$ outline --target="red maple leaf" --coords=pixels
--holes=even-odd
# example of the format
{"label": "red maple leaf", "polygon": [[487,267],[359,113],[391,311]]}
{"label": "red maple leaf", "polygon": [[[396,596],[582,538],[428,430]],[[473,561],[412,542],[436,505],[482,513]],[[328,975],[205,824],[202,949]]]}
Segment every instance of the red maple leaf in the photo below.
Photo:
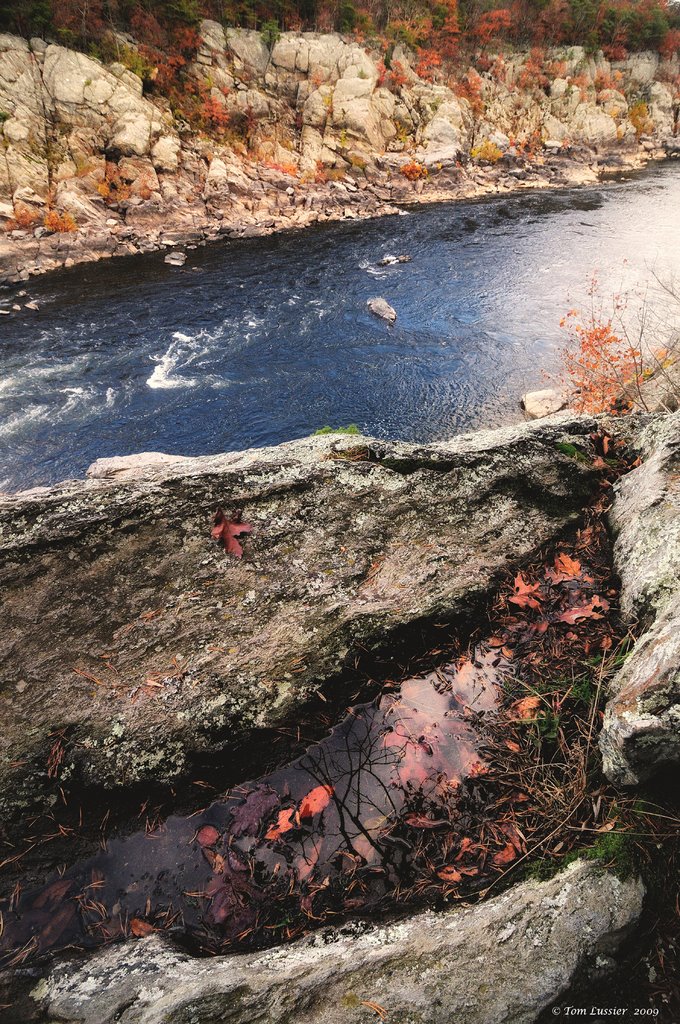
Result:
{"label": "red maple leaf", "polygon": [[227,519],[222,508],[218,507],[215,513],[213,521],[212,536],[216,541],[222,542],[226,553],[240,559],[243,554],[243,550],[237,538],[252,532],[252,526],[242,521],[242,510],[237,510],[234,514],[232,519]]}

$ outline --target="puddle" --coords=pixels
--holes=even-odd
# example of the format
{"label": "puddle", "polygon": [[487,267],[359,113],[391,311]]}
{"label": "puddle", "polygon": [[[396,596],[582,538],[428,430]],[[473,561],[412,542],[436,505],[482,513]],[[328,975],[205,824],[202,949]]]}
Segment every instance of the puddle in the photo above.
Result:
{"label": "puddle", "polygon": [[357,706],[321,741],[289,765],[255,781],[236,787],[203,811],[186,818],[171,817],[159,828],[108,842],[105,850],[57,875],[41,890],[23,894],[19,887],[2,905],[1,966],[15,965],[31,957],[70,946],[85,948],[162,928],[195,952],[209,953],[236,946],[262,945],[292,937],[345,913],[368,909],[413,884],[419,836],[438,830],[452,832],[463,818],[474,780],[486,772],[482,757],[486,719],[493,716],[510,665],[496,650],[482,646],[473,655],[418,678],[409,679],[371,704]]}

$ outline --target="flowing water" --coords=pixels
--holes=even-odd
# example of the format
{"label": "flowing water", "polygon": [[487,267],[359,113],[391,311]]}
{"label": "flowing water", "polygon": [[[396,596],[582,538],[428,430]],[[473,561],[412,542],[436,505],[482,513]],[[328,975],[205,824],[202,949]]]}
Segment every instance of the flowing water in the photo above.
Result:
{"label": "flowing water", "polygon": [[[151,450],[197,455],[276,443],[309,434],[320,426],[354,423],[374,435],[422,442],[516,419],[518,397],[528,388],[545,386],[542,371],[555,368],[563,336],[558,321],[569,308],[583,301],[591,274],[597,270],[603,295],[672,270],[680,258],[680,166],[668,163],[625,181],[565,192],[527,194],[422,208],[400,217],[319,227],[262,239],[220,243],[191,251],[183,269],[164,265],[162,254],[109,261],[60,272],[26,286],[40,308],[0,317],[0,489],[11,490],[80,475],[95,458]],[[383,295],[399,314],[392,327],[367,312],[366,301]],[[409,263],[379,268],[380,258],[405,253],[413,258]],[[16,291],[0,294],[0,304],[12,303]]]}

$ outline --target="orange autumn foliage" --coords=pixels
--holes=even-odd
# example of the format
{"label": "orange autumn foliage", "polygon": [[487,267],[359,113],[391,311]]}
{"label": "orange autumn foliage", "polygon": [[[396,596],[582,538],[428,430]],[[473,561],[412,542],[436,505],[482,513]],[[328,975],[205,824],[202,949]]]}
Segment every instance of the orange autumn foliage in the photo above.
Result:
{"label": "orange autumn foliage", "polygon": [[615,332],[612,318],[601,317],[593,310],[582,323],[578,311],[572,310],[561,320],[561,325],[569,332],[570,342],[564,353],[565,368],[574,394],[574,405],[578,410],[594,414],[626,411],[631,406],[630,393],[636,389],[641,379],[641,353]]}
{"label": "orange autumn foliage", "polygon": [[43,225],[47,230],[59,233],[72,233],[78,230],[76,222],[72,215],[68,212],[60,214],[57,210],[51,209],[45,215],[43,221]]}
{"label": "orange autumn foliage", "polygon": [[401,167],[401,172],[409,181],[414,182],[428,177],[428,171],[426,167],[416,161],[412,161]]}

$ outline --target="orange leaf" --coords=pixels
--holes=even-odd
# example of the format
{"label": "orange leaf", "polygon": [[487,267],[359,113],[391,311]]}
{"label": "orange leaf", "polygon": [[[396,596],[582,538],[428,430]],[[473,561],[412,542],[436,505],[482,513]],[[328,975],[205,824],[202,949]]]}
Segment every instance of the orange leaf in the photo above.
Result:
{"label": "orange leaf", "polygon": [[517,701],[511,706],[510,711],[513,718],[525,720],[534,718],[536,711],[540,705],[540,698],[537,696],[530,696]]}
{"label": "orange leaf", "polygon": [[521,573],[518,573],[514,581],[514,591],[513,596],[509,598],[509,601],[523,608],[531,608],[535,610],[540,610],[540,596],[538,593],[540,585],[538,583],[530,584]]}
{"label": "orange leaf", "polygon": [[291,830],[295,827],[295,821],[291,820],[296,813],[294,808],[288,808],[283,810],[279,811],[276,825],[272,825],[265,834],[265,839],[270,840],[276,840],[283,834]]}
{"label": "orange leaf", "polygon": [[581,572],[581,564],[576,560],[571,558],[568,554],[562,552],[555,557],[555,569],[559,572],[569,576],[575,577]]}
{"label": "orange leaf", "polygon": [[508,842],[503,849],[494,855],[492,859],[493,865],[501,867],[509,864],[516,859],[517,853],[514,846],[511,842]]}
{"label": "orange leaf", "polygon": [[333,793],[333,787],[326,785],[321,785],[312,789],[303,799],[300,805],[299,812],[300,818],[308,818],[322,812],[328,804]]}
{"label": "orange leaf", "polygon": [[133,935],[137,937],[144,937],[154,933],[157,929],[155,928],[149,923],[139,918],[133,918],[130,922],[130,930]]}
{"label": "orange leaf", "polygon": [[437,877],[445,882],[452,883],[458,883],[462,881],[462,873],[452,866],[447,866],[438,872],[437,873]]}

